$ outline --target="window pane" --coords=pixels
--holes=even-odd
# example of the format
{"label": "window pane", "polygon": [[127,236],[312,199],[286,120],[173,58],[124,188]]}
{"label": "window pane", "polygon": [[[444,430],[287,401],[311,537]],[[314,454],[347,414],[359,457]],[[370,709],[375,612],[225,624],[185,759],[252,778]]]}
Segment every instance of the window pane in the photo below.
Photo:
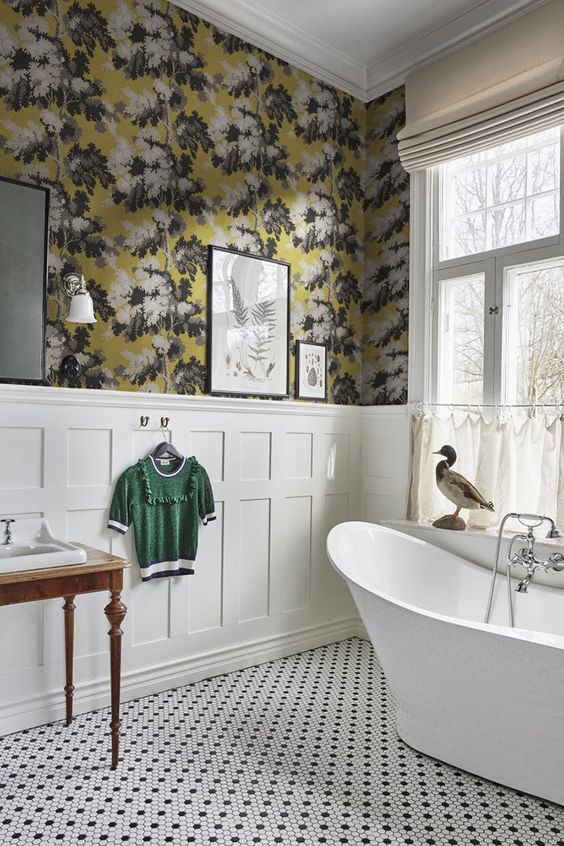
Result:
{"label": "window pane", "polygon": [[506,278],[506,318],[504,356],[504,365],[507,403],[564,403],[564,259],[559,263],[552,263],[528,269],[524,267],[510,270]]}
{"label": "window pane", "polygon": [[483,401],[484,300],[484,274],[474,275],[440,282],[440,304],[439,381],[438,392],[441,402],[464,403],[479,403]]}
{"label": "window pane", "polygon": [[470,254],[484,250],[486,241],[486,231],[484,217],[482,212],[477,214],[461,217],[454,223],[456,244],[465,250],[465,254]]}
{"label": "window pane", "polygon": [[494,206],[525,197],[526,188],[527,162],[526,154],[521,154],[493,162],[488,169],[489,193],[489,205]]}
{"label": "window pane", "polygon": [[521,242],[525,240],[525,203],[521,202],[495,208],[488,211],[488,243],[493,244],[497,247],[502,247]]}
{"label": "window pane", "polygon": [[551,194],[538,197],[528,201],[529,203],[528,221],[529,225],[529,240],[545,237],[554,234],[556,223],[559,213],[558,205],[559,197],[555,192]]}
{"label": "window pane", "polygon": [[527,192],[529,195],[556,190],[558,186],[559,162],[559,145],[555,144],[551,144],[532,151],[529,155],[529,186]]}
{"label": "window pane", "polygon": [[555,128],[449,162],[440,167],[440,260],[446,260],[556,235],[560,232],[559,207],[560,128]]}
{"label": "window pane", "polygon": [[486,204],[487,171],[485,167],[480,168],[468,169],[456,175],[455,180],[455,189],[454,194],[456,205],[456,215],[465,215],[483,209]]}

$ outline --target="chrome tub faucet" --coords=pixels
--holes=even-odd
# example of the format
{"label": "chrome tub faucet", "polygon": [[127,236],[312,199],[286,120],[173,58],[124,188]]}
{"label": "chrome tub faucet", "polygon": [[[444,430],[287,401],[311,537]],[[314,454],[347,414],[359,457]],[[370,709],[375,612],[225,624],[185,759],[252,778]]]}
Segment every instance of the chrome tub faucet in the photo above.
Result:
{"label": "chrome tub faucet", "polygon": [[[507,586],[508,596],[508,607],[510,626],[514,626],[514,615],[511,584],[511,567],[518,566],[525,568],[526,574],[517,584],[515,591],[519,593],[527,593],[529,585],[533,580],[536,572],[540,567],[546,572],[553,570],[557,572],[564,570],[564,556],[559,552],[554,552],[545,560],[538,559],[535,553],[535,544],[534,529],[547,522],[551,525],[547,535],[547,539],[554,539],[562,536],[555,524],[553,519],[544,515],[522,514],[512,512],[504,515],[499,528],[497,546],[486,612],[484,621],[489,623],[493,601],[498,562],[503,529],[506,521],[511,518],[516,519],[527,529],[526,533],[521,532],[515,535],[510,542],[506,563]],[[519,542],[527,544],[514,552],[514,547]]]}
{"label": "chrome tub faucet", "polygon": [[[533,579],[537,569],[542,568],[546,572],[553,570],[558,572],[564,569],[564,556],[558,552],[552,553],[547,560],[540,560],[536,557],[534,548],[535,542],[533,531],[535,527],[540,526],[543,521],[549,521],[551,526],[546,538],[554,538],[559,537],[560,533],[551,518],[534,515],[525,515],[529,520],[527,534],[518,534],[514,536],[509,547],[508,558],[509,565],[513,566],[518,565],[526,569],[526,575],[519,582],[515,589],[518,593],[526,593],[529,585]],[[524,541],[527,545],[516,552],[512,552],[515,542]]]}

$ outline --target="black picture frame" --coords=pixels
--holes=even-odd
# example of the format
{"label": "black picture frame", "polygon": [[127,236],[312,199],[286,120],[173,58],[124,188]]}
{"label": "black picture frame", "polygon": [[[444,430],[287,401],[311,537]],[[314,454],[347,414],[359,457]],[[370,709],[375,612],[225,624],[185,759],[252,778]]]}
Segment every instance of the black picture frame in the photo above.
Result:
{"label": "black picture frame", "polygon": [[[296,340],[296,372],[295,393],[296,399],[302,399],[310,401],[327,402],[328,398],[328,348],[327,344],[300,340]],[[324,389],[323,396],[313,396],[303,392],[303,387],[301,384],[301,353],[306,347],[319,348],[323,349],[324,353],[324,366],[323,371]]]}
{"label": "black picture frame", "polygon": [[[208,394],[218,396],[229,396],[245,398],[254,397],[273,399],[287,399],[290,395],[289,354],[290,320],[291,265],[287,262],[226,247],[210,244],[208,248],[207,293],[206,349],[207,377],[206,387]],[[217,368],[217,357],[214,362],[214,356],[223,355],[223,350],[218,351],[218,343],[214,341],[214,291],[220,284],[224,284],[222,280],[214,279],[214,258],[220,253],[226,254],[253,260],[286,268],[286,302],[282,312],[285,320],[285,326],[280,330],[283,334],[284,344],[283,364],[286,371],[281,380],[284,387],[282,391],[262,390],[258,387],[247,385],[245,389],[240,390],[232,390],[233,379],[230,380],[231,384],[227,385],[228,378],[222,385],[215,372]]]}
{"label": "black picture frame", "polygon": [[[0,297],[3,303],[3,320],[9,322],[12,328],[18,335],[16,351],[21,351],[21,342],[33,344],[36,352],[38,366],[32,376],[17,369],[12,370],[9,364],[4,364],[9,372],[3,372],[0,368],[0,383],[39,385],[46,385],[46,329],[47,307],[49,240],[50,188],[36,184],[3,176],[0,176],[0,185],[16,186],[22,189],[35,191],[43,195],[43,220],[41,227],[42,242],[36,251],[38,267],[42,268],[33,292],[32,290],[30,300],[34,299],[35,294],[40,294],[41,301],[34,313],[33,325],[27,325],[24,318],[29,316],[23,306],[15,309],[9,309],[9,296],[0,286]],[[0,264],[4,269],[5,278],[9,278],[9,271],[6,273],[7,250],[1,236],[7,237],[5,232],[0,234]],[[12,224],[16,227],[20,219],[22,228],[30,225],[27,215],[16,216],[17,209],[12,206],[10,210]],[[22,298],[26,289],[20,278],[18,282],[18,297]],[[27,246],[26,253],[30,254],[29,237],[22,236],[21,243]],[[11,313],[22,316],[20,322],[12,320]],[[0,354],[2,361],[6,362],[7,357],[3,352],[0,342]],[[4,332],[4,343],[9,343]],[[23,357],[18,355],[20,363]]]}

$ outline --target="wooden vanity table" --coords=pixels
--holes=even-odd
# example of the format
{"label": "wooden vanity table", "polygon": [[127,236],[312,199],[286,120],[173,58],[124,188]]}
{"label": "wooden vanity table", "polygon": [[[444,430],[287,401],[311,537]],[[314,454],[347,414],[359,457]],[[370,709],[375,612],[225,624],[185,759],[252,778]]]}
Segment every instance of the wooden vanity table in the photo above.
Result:
{"label": "wooden vanity table", "polygon": [[121,599],[123,584],[123,570],[131,565],[126,560],[80,544],[74,544],[86,550],[87,558],[85,563],[9,573],[0,573],[0,606],[59,597],[64,597],[65,658],[66,676],[65,694],[66,700],[66,725],[72,723],[73,699],[73,669],[75,597],[80,594],[106,590],[110,591],[110,601],[104,610],[109,623],[110,650],[111,712],[111,768],[116,769],[119,758],[119,727],[121,663],[121,626],[127,610]]}

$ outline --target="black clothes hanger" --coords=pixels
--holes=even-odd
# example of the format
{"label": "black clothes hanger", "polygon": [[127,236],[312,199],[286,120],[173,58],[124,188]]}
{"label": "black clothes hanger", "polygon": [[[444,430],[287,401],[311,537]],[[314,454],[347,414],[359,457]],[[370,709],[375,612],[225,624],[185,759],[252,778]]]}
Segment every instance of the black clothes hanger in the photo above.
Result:
{"label": "black clothes hanger", "polygon": [[155,460],[162,458],[166,455],[169,455],[175,458],[179,459],[183,459],[184,457],[172,444],[167,441],[162,441],[164,442],[159,443],[151,453],[151,455]]}
{"label": "black clothes hanger", "polygon": [[152,451],[150,454],[154,460],[162,458],[166,455],[169,455],[174,458],[181,460],[185,457],[176,449],[172,443],[167,440],[166,435],[166,428],[163,426],[163,441],[158,444]]}

